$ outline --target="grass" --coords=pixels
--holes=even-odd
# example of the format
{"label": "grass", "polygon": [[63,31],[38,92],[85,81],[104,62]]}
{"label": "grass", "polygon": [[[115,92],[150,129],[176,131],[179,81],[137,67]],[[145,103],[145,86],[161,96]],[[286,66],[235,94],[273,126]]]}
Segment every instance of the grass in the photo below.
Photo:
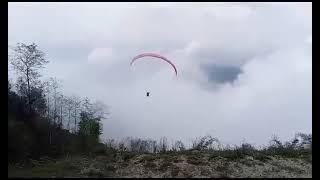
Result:
{"label": "grass", "polygon": [[229,162],[223,161],[225,162],[221,162],[223,163],[215,168],[215,169],[220,172],[220,177],[228,177],[231,172],[231,169],[229,167]]}
{"label": "grass", "polygon": [[209,158],[210,161],[218,157],[222,157],[232,161],[237,161],[235,160],[241,159],[245,157],[245,154],[238,150],[230,150],[226,149],[228,150],[223,150],[215,151],[211,152]]}
{"label": "grass", "polygon": [[224,172],[228,170],[228,167],[229,163],[227,162],[223,162],[222,164],[217,166],[215,169],[220,172]]}
{"label": "grass", "polygon": [[157,165],[153,162],[147,161],[144,165],[145,168],[149,169],[153,170],[151,169],[156,169]]}
{"label": "grass", "polygon": [[197,165],[205,165],[209,164],[200,156],[194,155],[192,156],[188,156],[187,162],[190,164]]}
{"label": "grass", "polygon": [[176,153],[162,153],[164,154],[159,154],[159,158],[164,159],[164,160],[172,162],[178,159],[178,154]]}
{"label": "grass", "polygon": [[308,155],[302,157],[306,162],[311,163],[312,163],[312,154]]}
{"label": "grass", "polygon": [[[145,154],[141,156],[135,156],[140,154],[128,153],[117,153],[116,156],[114,154],[98,155],[95,157],[71,157],[66,160],[64,159],[56,160],[56,162],[47,162],[43,164],[35,165],[35,167],[21,168],[17,168],[17,166],[12,164],[8,166],[8,177],[28,177],[26,178],[46,177],[114,177],[117,169],[122,168],[131,168],[133,161],[122,161],[126,156],[128,160],[132,159],[139,160],[144,169],[150,172],[152,171],[152,174],[160,172],[172,177],[176,177],[180,175],[184,177],[191,177],[195,176],[194,172],[195,168],[200,170],[200,175],[210,177],[212,173],[210,169],[211,165],[213,165],[218,177],[230,177],[233,173],[233,168],[242,168],[243,166],[251,166],[258,164],[264,165],[264,162],[268,161],[271,156],[265,152],[256,150],[251,154],[254,161],[245,157],[246,153],[240,151],[230,150],[226,150],[224,151],[218,151],[204,152],[200,151],[196,153],[189,153],[183,154],[183,152],[174,154],[167,154],[163,153],[157,154]],[[287,171],[288,173],[301,174],[307,173],[298,167],[294,166],[282,166],[281,164],[275,163],[274,168],[270,173],[278,171]],[[181,161],[180,156],[185,157],[190,166],[186,169],[182,169],[173,163]],[[234,164],[230,160],[237,160],[237,167],[230,164]],[[85,173],[81,174],[85,168],[86,169]],[[289,158],[290,161],[295,159],[293,158]],[[303,158],[301,155],[299,159]]]}
{"label": "grass", "polygon": [[137,157],[137,153],[131,152],[122,152],[121,155],[124,161],[127,161],[135,157],[136,155]]}
{"label": "grass", "polygon": [[191,164],[198,165],[207,165],[207,163],[205,159],[204,158],[204,153],[203,153],[199,151],[200,152],[187,152],[186,154],[187,158],[187,162]]}
{"label": "grass", "polygon": [[10,167],[12,168],[8,168],[8,177],[21,177],[32,178],[53,177],[51,176],[58,177],[63,177],[74,176],[80,172],[80,169],[76,166],[69,162],[63,161],[61,162],[53,163],[49,163],[45,165],[41,166],[38,166],[30,168],[25,168],[21,169]]}
{"label": "grass", "polygon": [[168,161],[164,160],[163,161],[160,165],[159,170],[162,171],[162,172],[167,170],[168,168],[172,166],[172,163]]}
{"label": "grass", "polygon": [[184,160],[178,159],[174,159],[173,162],[176,163],[182,162]]}
{"label": "grass", "polygon": [[296,167],[286,166],[281,166],[281,169],[285,170],[289,172],[293,172],[297,174],[302,174],[304,171]]}
{"label": "grass", "polygon": [[210,171],[210,170],[206,168],[202,168],[201,171],[201,175],[205,176],[209,176],[211,172]]}
{"label": "grass", "polygon": [[144,161],[149,161],[147,162],[154,161],[160,158],[157,154],[153,155],[148,155],[150,154],[143,156],[141,160]]}
{"label": "grass", "polygon": [[241,163],[247,166],[251,167],[255,165],[256,164],[252,161],[248,160],[246,160],[245,159],[241,161]]}
{"label": "grass", "polygon": [[274,148],[259,150],[247,150],[239,148],[237,148],[233,150],[228,149],[224,150],[220,150],[212,151],[210,153],[209,159],[210,161],[218,157],[222,157],[232,161],[237,161],[237,160],[245,158],[246,156],[250,156],[257,160],[261,161],[262,162],[266,162],[270,160],[270,156],[277,156],[285,158],[302,158],[306,160],[308,162],[312,162],[312,154],[303,150],[288,148],[282,148],[278,147],[280,148]]}
{"label": "grass", "polygon": [[[157,168],[157,165],[153,162],[161,159],[160,163],[159,170],[164,172],[165,171],[173,165],[172,163],[174,162],[176,163],[182,161],[178,159],[177,153],[171,152],[170,153],[166,152],[167,153],[152,154],[148,154],[142,157],[143,158],[139,161],[144,163],[144,167],[149,169],[153,169]],[[173,166],[173,173],[174,175],[176,170]]]}
{"label": "grass", "polygon": [[179,167],[175,166],[173,166],[172,170],[171,168],[171,173],[172,177],[174,177],[178,176],[178,175],[180,171]]}
{"label": "grass", "polygon": [[254,157],[256,159],[262,162],[266,162],[271,159],[268,155],[267,155],[263,153],[259,152],[255,154]]}
{"label": "grass", "polygon": [[113,166],[115,165],[110,164],[106,164],[105,166],[105,170],[108,171],[114,171],[117,169]]}
{"label": "grass", "polygon": [[272,155],[276,155],[287,158],[299,158],[303,156],[308,156],[312,154],[313,153],[309,150],[301,149],[297,149],[290,147],[282,146],[278,146],[280,147],[270,147],[261,151],[265,153],[265,154]]}
{"label": "grass", "polygon": [[295,166],[289,166],[285,164],[279,163],[272,163],[275,168],[273,168],[279,170],[277,171],[284,170],[288,172],[299,174],[301,174],[305,172],[301,169]]}
{"label": "grass", "polygon": [[[137,164],[141,164],[146,170],[158,170],[165,173],[170,176],[175,177],[180,174],[185,177],[192,177],[192,170],[183,170],[178,167],[176,163],[183,161],[181,158],[186,158],[186,162],[193,168],[201,168],[200,175],[209,176],[211,171],[208,167],[209,163],[212,165],[216,165],[216,163],[222,163],[214,168],[219,173],[221,177],[228,177],[231,173],[233,169],[231,168],[229,163],[235,162],[241,166],[248,166],[259,165],[264,166],[264,164],[271,160],[271,157],[281,157],[287,159],[302,159],[306,163],[312,163],[312,150],[310,150],[295,148],[289,145],[270,146],[260,150],[256,149],[249,144],[244,144],[234,149],[227,148],[218,150],[212,148],[193,150],[192,149],[180,151],[166,151],[158,153],[147,153],[126,151],[122,151],[108,148],[102,153],[99,151],[86,158],[81,158],[74,156],[67,159],[59,160],[56,163],[51,161],[39,164],[40,160],[33,163],[34,167],[17,168],[18,165],[8,165],[8,177],[79,177],[91,174],[89,172],[84,174],[80,173],[83,168],[93,164],[99,165],[98,171],[104,176],[111,177],[117,168],[130,168],[133,162]],[[296,167],[275,165],[276,170],[284,170],[289,172],[293,172],[298,174],[305,173],[300,169]],[[101,148],[97,150],[103,149],[101,145]]]}

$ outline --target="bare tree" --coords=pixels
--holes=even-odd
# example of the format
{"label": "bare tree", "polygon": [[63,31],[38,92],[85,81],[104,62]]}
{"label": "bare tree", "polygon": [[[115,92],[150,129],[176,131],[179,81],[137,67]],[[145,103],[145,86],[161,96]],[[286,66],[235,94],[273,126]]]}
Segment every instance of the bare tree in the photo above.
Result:
{"label": "bare tree", "polygon": [[175,142],[173,146],[173,150],[176,151],[182,151],[186,149],[182,141],[179,140]]}
{"label": "bare tree", "polygon": [[166,152],[167,148],[168,150],[168,145],[167,138],[165,137],[161,137],[160,140],[160,145],[159,143],[160,151],[161,152]]}
{"label": "bare tree", "polygon": [[53,118],[54,124],[57,124],[57,121],[56,120],[58,116],[58,108],[57,106],[58,98],[60,95],[60,91],[59,93],[58,88],[60,88],[61,87],[60,82],[61,81],[59,81],[55,78],[50,78],[50,83],[53,93],[54,108],[53,113]]}
{"label": "bare tree", "polygon": [[65,102],[67,110],[68,121],[67,122],[67,129],[70,130],[71,113],[71,111],[73,107],[73,99],[70,97],[65,97]]}
{"label": "bare tree", "polygon": [[73,111],[74,125],[74,133],[78,132],[77,131],[77,117],[79,116],[80,112],[81,102],[82,102],[80,98],[77,96],[74,95],[70,98],[72,98],[73,105],[73,109],[74,113]]}
{"label": "bare tree", "polygon": [[106,119],[108,114],[110,114],[108,110],[108,106],[102,102],[100,101],[97,101],[93,102],[91,106],[93,114],[95,117],[102,120],[102,119]]}
{"label": "bare tree", "polygon": [[47,111],[47,118],[50,119],[49,115],[50,117],[50,87],[49,82],[45,81],[43,83],[45,98],[46,96]]}
{"label": "bare tree", "polygon": [[89,98],[88,97],[84,97],[86,98],[83,98],[81,106],[82,110],[86,112],[91,115],[93,115],[92,108],[92,103],[91,103]]}
{"label": "bare tree", "polygon": [[59,106],[59,120],[58,124],[60,128],[63,128],[63,123],[64,109],[65,103],[63,94],[59,94],[58,98],[57,98]]}
{"label": "bare tree", "polygon": [[278,136],[274,134],[273,136],[272,134],[272,137],[270,141],[270,146],[277,147],[282,147],[283,146],[282,142],[281,142],[279,137]]}
{"label": "bare tree", "polygon": [[88,113],[96,118],[101,119],[105,119],[107,114],[109,114],[108,112],[108,108],[104,103],[100,101],[96,101],[92,102],[88,97],[84,97],[86,98],[83,98],[81,106],[82,110]]}
{"label": "bare tree", "polygon": [[14,47],[12,48],[13,52],[13,54],[9,56],[10,62],[13,67],[20,75],[27,84],[27,95],[29,112],[31,112],[32,105],[31,100],[31,86],[37,83],[40,76],[39,69],[44,67],[44,65],[50,61],[45,60],[45,55],[42,51],[38,49],[38,46],[34,43],[27,45],[23,43],[19,43]]}

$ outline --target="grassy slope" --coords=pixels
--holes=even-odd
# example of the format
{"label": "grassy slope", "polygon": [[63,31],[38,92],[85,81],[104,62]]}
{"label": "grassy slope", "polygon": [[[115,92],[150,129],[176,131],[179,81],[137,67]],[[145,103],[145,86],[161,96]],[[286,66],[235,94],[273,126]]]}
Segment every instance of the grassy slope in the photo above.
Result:
{"label": "grassy slope", "polygon": [[280,156],[261,155],[245,156],[236,156],[231,153],[223,153],[193,152],[188,152],[153,154],[140,154],[124,152],[125,153],[113,153],[91,157],[77,156],[55,160],[56,161],[33,162],[34,167],[30,167],[18,168],[17,166],[9,165],[8,170],[9,177],[98,177],[312,177],[312,163],[310,157],[297,157],[293,158]]}

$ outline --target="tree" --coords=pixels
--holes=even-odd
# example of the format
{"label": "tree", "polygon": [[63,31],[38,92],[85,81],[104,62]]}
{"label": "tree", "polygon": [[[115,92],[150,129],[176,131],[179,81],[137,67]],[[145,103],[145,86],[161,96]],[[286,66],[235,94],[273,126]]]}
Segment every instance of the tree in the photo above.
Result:
{"label": "tree", "polygon": [[98,144],[99,140],[99,137],[102,133],[102,127],[100,123],[99,124],[100,119],[97,118],[92,116],[93,115],[87,112],[83,111],[80,114],[79,130],[79,134],[82,138],[83,142],[82,140],[83,148],[86,150],[93,148],[94,146]]}
{"label": "tree", "polygon": [[63,111],[65,104],[64,98],[63,94],[61,94],[58,96],[59,112],[59,116],[58,114],[59,119],[58,126],[61,128],[63,128],[63,119],[64,111]]}
{"label": "tree", "polygon": [[109,114],[107,104],[106,106],[103,102],[99,101],[94,101],[96,102],[92,103],[91,108],[92,106],[92,111],[94,116],[102,120],[102,119],[106,119],[108,117],[105,117]]}
{"label": "tree", "polygon": [[277,135],[273,135],[270,141],[270,146],[273,147],[283,147],[283,145],[278,136]]}
{"label": "tree", "polygon": [[50,79],[45,81],[44,81],[42,85],[43,86],[46,99],[47,109],[47,115],[48,123],[51,124],[50,119],[50,94],[51,90]]}
{"label": "tree", "polygon": [[[85,114],[85,117],[87,117],[91,119],[93,119],[98,123],[103,119],[107,118],[106,117],[106,114],[109,114],[105,111],[107,111],[107,107],[103,102],[97,101],[96,101],[92,103],[88,97],[87,97],[83,99],[81,109],[82,107],[82,116],[80,113],[80,115],[82,118]],[[100,125],[101,127],[103,126],[101,125]]]}
{"label": "tree", "polygon": [[67,111],[68,116],[67,129],[70,130],[71,113],[71,111],[73,107],[73,99],[70,97],[65,97],[65,102],[66,106],[68,113]]}
{"label": "tree", "polygon": [[79,131],[79,133],[86,136],[90,136],[95,137],[98,141],[99,135],[103,134],[102,133],[102,127],[100,123],[99,124],[100,119],[92,116],[92,115],[86,112],[82,111],[80,114]]}
{"label": "tree", "polygon": [[46,102],[45,97],[43,91],[43,89],[39,87],[32,87],[30,93],[30,100],[33,105],[34,111],[36,112],[43,117],[45,116],[46,108]]}
{"label": "tree", "polygon": [[34,43],[27,45],[23,43],[19,43],[14,47],[13,48],[13,54],[8,58],[11,60],[11,64],[15,70],[19,73],[22,81],[26,82],[27,86],[27,98],[29,111],[30,113],[32,108],[31,95],[31,86],[35,85],[38,83],[38,79],[40,76],[39,69],[43,68],[45,64],[49,62],[45,59],[45,55],[42,51],[38,49],[38,46]]}
{"label": "tree", "polygon": [[25,104],[23,103],[23,99],[15,92],[12,90],[12,86],[9,80],[8,82],[8,113],[11,115],[15,115],[20,116],[20,117],[24,115],[24,110]]}
{"label": "tree", "polygon": [[89,114],[92,115],[93,115],[92,103],[91,103],[89,98],[87,97],[85,97],[82,102],[83,102],[82,105],[82,107],[83,111],[84,111]]}
{"label": "tree", "polygon": [[176,151],[182,151],[186,149],[182,141],[179,140],[175,142],[173,146],[173,150]]}
{"label": "tree", "polygon": [[8,80],[8,95],[11,91],[11,87],[12,88],[9,78]]}
{"label": "tree", "polygon": [[49,82],[50,82],[51,87],[53,91],[54,108],[53,113],[53,118],[54,124],[58,124],[56,120],[58,116],[58,111],[57,104],[58,98],[60,95],[59,91],[58,93],[58,88],[62,87],[61,86],[59,81],[55,78],[50,78]]}
{"label": "tree", "polygon": [[297,133],[296,137],[297,136],[300,137],[302,141],[301,140],[301,144],[312,144],[312,134]]}
{"label": "tree", "polygon": [[73,96],[71,97],[72,99],[73,105],[74,115],[73,113],[74,121],[74,133],[78,132],[77,131],[77,118],[79,114],[79,111],[78,111],[81,106],[80,107],[81,103],[81,99],[77,96]]}
{"label": "tree", "polygon": [[215,142],[219,143],[218,139],[211,136],[210,135],[206,135],[206,136],[198,138],[197,139],[193,141],[192,148],[195,150],[203,150],[212,148],[213,143]]}
{"label": "tree", "polygon": [[166,137],[161,137],[160,140],[159,144],[160,152],[166,152],[168,148],[168,144],[167,139]]}

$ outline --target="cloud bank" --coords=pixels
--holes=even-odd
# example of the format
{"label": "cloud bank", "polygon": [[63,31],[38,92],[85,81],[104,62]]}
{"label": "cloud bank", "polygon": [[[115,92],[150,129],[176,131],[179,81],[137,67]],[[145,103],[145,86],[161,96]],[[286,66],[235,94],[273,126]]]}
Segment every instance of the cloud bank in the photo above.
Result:
{"label": "cloud bank", "polygon": [[[86,96],[103,101],[110,107],[110,117],[104,121],[104,137],[118,137],[135,136],[155,138],[165,136],[169,138],[186,140],[207,134],[214,135],[226,143],[238,143],[244,139],[250,143],[265,144],[274,133],[287,140],[296,132],[311,132],[312,60],[312,22],[311,3],[9,3],[9,44],[20,42],[36,42],[45,51],[50,62],[45,73],[46,76],[55,76],[62,79],[65,92]],[[174,62],[178,69],[178,77],[175,77],[172,69],[169,65],[160,61],[142,61],[131,67],[129,63],[134,56],[143,52],[159,52]],[[151,91],[151,97],[145,97],[146,91]]]}

